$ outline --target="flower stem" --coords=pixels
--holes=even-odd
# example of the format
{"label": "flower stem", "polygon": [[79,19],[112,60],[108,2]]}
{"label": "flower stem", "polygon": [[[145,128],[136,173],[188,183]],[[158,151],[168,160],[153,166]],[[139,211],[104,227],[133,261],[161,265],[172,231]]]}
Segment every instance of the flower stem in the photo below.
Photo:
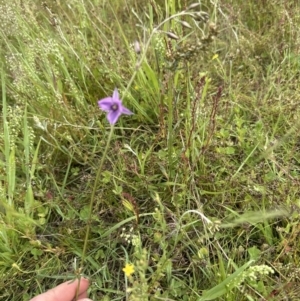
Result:
{"label": "flower stem", "polygon": [[114,128],[114,124],[113,126],[112,124],[110,130],[105,149],[102,156],[99,167],[97,171],[91,196],[89,207],[89,211],[86,228],[86,232],[83,249],[82,254],[81,261],[78,278],[78,285],[77,287],[75,301],[79,300],[78,299],[79,290],[81,277],[81,273],[83,269],[86,258],[86,255],[88,242],[90,231],[91,220],[94,202],[100,176],[102,169],[107,153],[111,140]]}

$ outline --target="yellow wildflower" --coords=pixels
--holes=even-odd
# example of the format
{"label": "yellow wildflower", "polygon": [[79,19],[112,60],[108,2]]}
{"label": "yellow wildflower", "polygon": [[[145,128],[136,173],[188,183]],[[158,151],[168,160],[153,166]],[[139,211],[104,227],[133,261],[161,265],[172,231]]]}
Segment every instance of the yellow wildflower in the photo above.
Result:
{"label": "yellow wildflower", "polygon": [[134,266],[135,265],[126,263],[125,267],[122,269],[125,274],[128,278],[130,276],[134,273],[135,269],[134,271]]}
{"label": "yellow wildflower", "polygon": [[214,60],[218,58],[218,54],[214,54],[214,57],[213,55],[212,60]]}

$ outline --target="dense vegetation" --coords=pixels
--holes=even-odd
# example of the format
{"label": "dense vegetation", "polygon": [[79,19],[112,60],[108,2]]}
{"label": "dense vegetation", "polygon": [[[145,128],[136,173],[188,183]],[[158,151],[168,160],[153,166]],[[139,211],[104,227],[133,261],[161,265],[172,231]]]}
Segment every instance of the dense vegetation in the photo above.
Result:
{"label": "dense vegetation", "polygon": [[[91,280],[90,297],[95,300],[299,300],[300,258],[299,234],[300,194],[300,88],[299,84],[300,52],[300,9],[298,1],[182,0],[97,0],[81,1],[0,0],[2,112],[0,142],[0,274],[1,300],[13,301],[26,300],[63,281],[84,275]],[[135,114],[121,117],[112,128],[97,104],[98,100],[112,95],[117,87],[124,105]]]}

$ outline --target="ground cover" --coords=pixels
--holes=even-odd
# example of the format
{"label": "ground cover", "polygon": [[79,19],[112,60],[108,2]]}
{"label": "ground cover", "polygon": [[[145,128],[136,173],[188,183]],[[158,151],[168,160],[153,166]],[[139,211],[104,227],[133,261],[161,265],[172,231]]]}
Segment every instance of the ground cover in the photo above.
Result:
{"label": "ground cover", "polygon": [[[299,293],[300,133],[299,85],[300,47],[300,13],[298,1],[241,1],[237,0],[211,1],[164,0],[156,1],[128,0],[18,1],[0,1],[1,21],[1,90],[2,94],[0,148],[0,275],[1,300],[26,300],[64,281],[85,275],[91,280],[90,295],[94,300],[298,300]],[[112,96],[116,87],[124,106],[135,114],[121,116],[112,127],[106,115],[98,106],[97,101]]]}

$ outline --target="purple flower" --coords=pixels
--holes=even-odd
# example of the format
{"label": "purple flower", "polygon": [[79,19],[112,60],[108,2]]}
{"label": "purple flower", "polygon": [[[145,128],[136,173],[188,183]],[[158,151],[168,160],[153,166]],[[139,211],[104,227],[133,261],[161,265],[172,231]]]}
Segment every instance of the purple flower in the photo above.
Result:
{"label": "purple flower", "polygon": [[116,87],[114,91],[112,97],[107,97],[98,101],[98,106],[99,104],[100,109],[108,113],[107,118],[110,124],[114,125],[122,114],[131,115],[133,114],[130,110],[123,106],[122,102],[119,97],[119,93]]}

